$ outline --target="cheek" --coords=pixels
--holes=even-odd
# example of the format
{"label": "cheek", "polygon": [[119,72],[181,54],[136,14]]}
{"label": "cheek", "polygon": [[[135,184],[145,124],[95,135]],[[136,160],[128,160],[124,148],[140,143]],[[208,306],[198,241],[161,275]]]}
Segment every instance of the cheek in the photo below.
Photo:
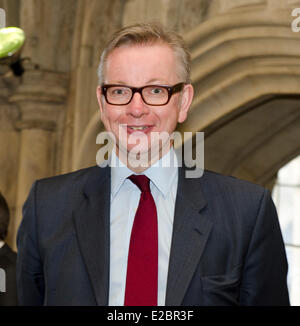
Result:
{"label": "cheek", "polygon": [[118,121],[120,118],[122,114],[122,113],[117,110],[110,110],[109,108],[105,108],[102,113],[103,113],[101,119],[103,123],[106,127],[112,127],[114,123],[118,123]]}
{"label": "cheek", "polygon": [[173,106],[169,108],[161,113],[159,117],[160,121],[161,127],[170,133],[174,131],[176,127],[178,122],[178,118],[179,110],[176,106]]}
{"label": "cheek", "polygon": [[159,124],[158,128],[160,132],[165,131],[169,133],[170,134],[173,132],[176,127],[177,123],[177,120],[176,122],[173,114],[172,116],[170,112],[169,114],[160,115],[159,118]]}
{"label": "cheek", "polygon": [[109,121],[107,115],[105,111],[102,111],[101,114],[101,120],[106,130],[107,130],[111,129],[109,127]]}

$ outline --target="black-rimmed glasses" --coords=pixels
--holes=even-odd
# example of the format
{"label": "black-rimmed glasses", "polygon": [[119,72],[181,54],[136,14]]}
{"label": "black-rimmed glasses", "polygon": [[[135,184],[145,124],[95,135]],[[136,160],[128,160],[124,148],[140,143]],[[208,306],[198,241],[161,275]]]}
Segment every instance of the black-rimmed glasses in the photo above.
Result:
{"label": "black-rimmed glasses", "polygon": [[138,88],[123,85],[111,84],[101,85],[102,92],[108,104],[115,105],[125,105],[129,104],[133,97],[136,92],[140,93],[143,100],[147,105],[158,106],[166,105],[169,102],[172,95],[182,90],[185,84],[181,82],[173,86],[159,85],[148,85]]}

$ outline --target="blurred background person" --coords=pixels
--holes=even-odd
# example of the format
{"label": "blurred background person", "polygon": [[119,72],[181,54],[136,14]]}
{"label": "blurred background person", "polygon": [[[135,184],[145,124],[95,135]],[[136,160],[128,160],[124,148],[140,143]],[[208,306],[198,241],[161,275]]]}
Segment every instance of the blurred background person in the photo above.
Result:
{"label": "blurred background person", "polygon": [[[16,282],[16,261],[17,255],[8,245],[5,241],[6,236],[7,236],[10,217],[9,209],[5,199],[0,192],[0,267],[5,273],[0,274],[5,276],[5,292],[0,292],[0,306],[12,306],[17,305]],[[3,282],[3,280],[0,281]]]}

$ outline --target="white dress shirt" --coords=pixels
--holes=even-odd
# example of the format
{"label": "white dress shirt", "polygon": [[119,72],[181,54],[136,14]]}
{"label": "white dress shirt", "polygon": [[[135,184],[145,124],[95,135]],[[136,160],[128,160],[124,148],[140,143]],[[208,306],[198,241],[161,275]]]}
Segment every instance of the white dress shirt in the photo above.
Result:
{"label": "white dress shirt", "polygon": [[0,240],[0,248],[2,248],[4,246],[5,242]]}
{"label": "white dress shirt", "polygon": [[[110,271],[109,294],[109,306],[119,306],[124,305],[127,265],[128,253],[131,231],[136,211],[138,207],[141,192],[137,186],[130,181],[127,177],[135,173],[128,168],[121,162],[113,151],[111,157],[111,162],[117,162],[116,167],[111,167],[110,239]],[[150,180],[150,187],[152,195],[156,204],[158,223],[158,305],[165,305],[166,289],[172,233],[176,197],[178,180],[178,163],[175,152],[173,148],[157,162],[145,171],[143,172]],[[167,163],[171,161],[171,165]]]}

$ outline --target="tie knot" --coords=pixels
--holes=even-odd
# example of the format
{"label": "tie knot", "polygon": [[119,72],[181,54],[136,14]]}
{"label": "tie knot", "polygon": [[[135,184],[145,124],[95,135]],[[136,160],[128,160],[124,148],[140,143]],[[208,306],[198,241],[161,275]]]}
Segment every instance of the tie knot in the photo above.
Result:
{"label": "tie knot", "polygon": [[143,192],[150,192],[150,186],[149,184],[150,180],[147,176],[143,175],[132,175],[128,177],[136,186],[138,186],[142,193]]}

